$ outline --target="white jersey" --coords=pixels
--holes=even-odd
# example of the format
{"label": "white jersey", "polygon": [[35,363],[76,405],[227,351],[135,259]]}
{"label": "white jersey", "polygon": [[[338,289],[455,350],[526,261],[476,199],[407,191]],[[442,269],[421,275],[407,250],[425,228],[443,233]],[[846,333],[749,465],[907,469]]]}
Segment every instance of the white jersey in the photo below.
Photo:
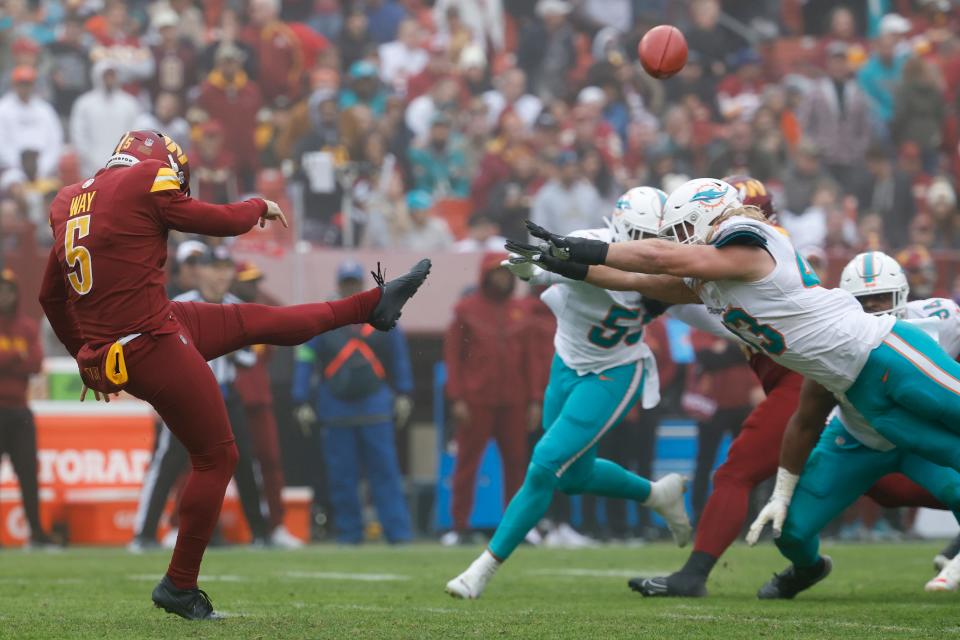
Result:
{"label": "white jersey", "polygon": [[719,247],[737,242],[763,246],[776,262],[774,269],[761,280],[750,282],[728,280],[703,282],[688,278],[684,281],[698,294],[710,312],[718,315],[725,326],[750,345],[768,354],[778,363],[815,381],[836,394],[841,394],[852,385],[873,350],[890,332],[895,322],[892,316],[873,316],[866,313],[854,297],[844,290],[822,288],[814,273],[796,251],[786,235],[773,226],[753,219],[736,216],[721,223],[712,243]]}
{"label": "white jersey", "polygon": [[[659,381],[655,359],[650,349],[643,339],[644,325],[650,320],[639,293],[611,291],[598,288],[584,282],[572,280],[539,269],[530,280],[531,284],[551,285],[540,297],[557,318],[557,329],[554,340],[555,352],[567,366],[581,375],[600,372],[639,361],[645,372],[642,403],[643,408],[652,408],[659,403]],[[590,238],[611,242],[611,235],[607,228],[573,232],[573,236]]]}
{"label": "white jersey", "polygon": [[[932,337],[937,340],[942,349],[955,360],[960,353],[960,308],[951,300],[940,298],[911,301],[906,306],[906,320],[922,329]],[[882,451],[892,450],[895,446],[878,433],[858,411],[844,398],[840,398],[840,403],[829,418],[838,417],[843,426],[854,438],[867,447]]]}

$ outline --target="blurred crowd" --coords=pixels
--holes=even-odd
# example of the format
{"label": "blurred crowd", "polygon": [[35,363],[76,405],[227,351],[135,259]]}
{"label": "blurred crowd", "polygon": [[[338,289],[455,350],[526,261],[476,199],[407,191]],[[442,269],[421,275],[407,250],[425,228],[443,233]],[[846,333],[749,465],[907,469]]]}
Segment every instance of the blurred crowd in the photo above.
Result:
{"label": "blurred crowd", "polygon": [[[906,249],[905,263],[923,262],[927,250],[957,247],[957,91],[960,57],[956,10],[948,0],[749,2],[628,0],[218,0],[200,3],[190,0],[10,0],[0,23],[0,226],[44,225],[46,204],[59,185],[94,174],[127,128],[162,129],[190,150],[194,196],[220,203],[258,190],[286,201],[297,211],[299,236],[317,244],[460,251],[481,250],[524,235],[523,220],[530,217],[560,232],[598,225],[620,192],[641,183],[668,189],[690,176],[748,173],[770,185],[798,246]],[[673,22],[685,32],[691,52],[684,71],[664,83],[645,74],[636,60],[636,44],[650,25]]]}

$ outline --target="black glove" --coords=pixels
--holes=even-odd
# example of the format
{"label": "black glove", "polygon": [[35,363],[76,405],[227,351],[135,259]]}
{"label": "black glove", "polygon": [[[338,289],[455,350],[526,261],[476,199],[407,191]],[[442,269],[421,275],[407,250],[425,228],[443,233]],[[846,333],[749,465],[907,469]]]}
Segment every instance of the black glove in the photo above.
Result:
{"label": "black glove", "polygon": [[549,252],[552,256],[561,260],[568,260],[586,265],[601,265],[605,263],[609,244],[599,240],[567,236],[561,236],[550,232],[531,221],[527,220],[526,225],[531,235],[545,241],[549,244]]}
{"label": "black glove", "polygon": [[506,250],[519,256],[510,259],[511,262],[523,261],[530,262],[546,270],[573,280],[585,280],[589,267],[584,264],[560,259],[550,255],[548,247],[534,245],[512,241],[508,241],[505,245]]}
{"label": "black glove", "polygon": [[671,303],[666,303],[655,299],[642,296],[642,303],[644,307],[651,319],[657,318],[665,313],[673,304]]}

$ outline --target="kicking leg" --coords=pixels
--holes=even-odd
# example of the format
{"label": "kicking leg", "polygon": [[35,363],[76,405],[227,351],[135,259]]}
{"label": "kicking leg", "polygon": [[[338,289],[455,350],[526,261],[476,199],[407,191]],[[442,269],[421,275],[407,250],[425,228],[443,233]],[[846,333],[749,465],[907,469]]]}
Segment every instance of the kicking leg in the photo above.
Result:
{"label": "kicking leg", "polygon": [[409,273],[368,291],[336,301],[280,307],[246,303],[231,305],[214,305],[203,303],[173,302],[173,312],[185,326],[205,359],[210,360],[243,347],[258,344],[289,346],[299,345],[319,334],[348,324],[369,323],[379,330],[388,330],[394,326],[404,304],[413,296],[430,271],[430,260],[422,260]]}

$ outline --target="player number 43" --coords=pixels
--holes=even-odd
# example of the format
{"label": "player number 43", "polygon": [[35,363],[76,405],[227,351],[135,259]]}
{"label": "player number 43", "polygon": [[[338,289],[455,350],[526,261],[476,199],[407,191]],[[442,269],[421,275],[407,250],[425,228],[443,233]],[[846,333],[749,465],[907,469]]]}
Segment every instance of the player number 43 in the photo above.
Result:
{"label": "player number 43", "polygon": [[87,248],[76,244],[79,240],[88,236],[90,229],[90,215],[85,215],[68,219],[66,227],[64,244],[65,248],[67,265],[72,271],[68,272],[67,279],[74,290],[80,295],[85,295],[91,291],[93,278],[92,274],[91,255]]}

